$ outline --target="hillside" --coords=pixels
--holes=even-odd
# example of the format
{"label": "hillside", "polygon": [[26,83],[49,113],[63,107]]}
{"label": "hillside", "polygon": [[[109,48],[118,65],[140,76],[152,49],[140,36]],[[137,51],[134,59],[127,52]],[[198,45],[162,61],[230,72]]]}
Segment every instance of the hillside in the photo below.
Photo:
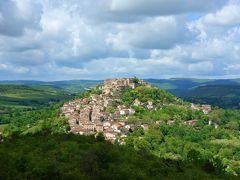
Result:
{"label": "hillside", "polygon": [[24,85],[13,85],[1,84],[0,87],[0,114],[9,113],[14,111],[17,109],[21,110],[28,109],[36,108],[42,106],[55,102],[66,100],[73,98],[73,95],[65,91],[54,88],[50,86],[42,85],[30,85],[32,86]]}
{"label": "hillside", "polygon": [[[62,134],[76,134],[77,136],[70,135],[73,139],[58,140],[50,137],[49,143],[37,145],[36,152],[43,151],[50,154],[60,154],[64,157],[59,159],[53,159],[57,156],[54,155],[52,161],[63,166],[51,169],[59,174],[65,166],[64,161],[65,153],[58,149],[48,149],[64,142],[66,143],[67,148],[69,144],[69,152],[76,154],[86,150],[83,142],[78,145],[81,147],[76,148],[77,140],[74,138],[84,138],[78,134],[107,140],[113,143],[118,148],[123,148],[123,158],[129,159],[127,152],[131,150],[140,155],[146,165],[146,168],[142,175],[137,174],[136,177],[151,177],[151,173],[158,176],[159,170],[156,169],[156,163],[151,161],[151,157],[157,158],[158,163],[165,159],[163,167],[165,173],[164,177],[178,176],[184,178],[188,174],[188,179],[193,179],[194,175],[200,173],[199,177],[203,176],[211,179],[230,178],[230,176],[238,176],[240,173],[240,140],[239,135],[240,121],[240,112],[235,110],[212,109],[211,106],[192,104],[184,101],[178,98],[164,90],[154,87],[136,78],[119,79],[107,80],[103,83],[74,99],[63,104],[52,104],[51,106],[36,110],[12,114],[11,116],[6,117],[6,120],[11,119],[10,123],[3,130],[2,135],[6,141],[2,144],[3,152],[7,151],[9,145],[7,141],[11,138],[18,142],[25,143],[25,139],[31,138],[30,143],[42,138],[34,135],[43,134],[46,138],[50,135]],[[126,177],[132,177],[129,171],[123,171],[125,159],[114,161],[118,154],[108,156],[108,148],[104,147],[105,151],[100,154],[91,154],[89,158],[97,161],[103,157],[109,157],[108,161],[103,158],[103,162],[110,162],[111,165],[106,167],[98,164],[91,166],[92,172],[99,168],[99,177],[105,177],[105,173],[114,173],[112,168],[118,165],[120,171],[126,172]],[[167,162],[177,163],[181,169],[174,170],[175,166],[171,164],[169,165],[173,172],[169,174],[170,170],[164,168]],[[28,163],[35,163],[31,159],[31,153],[22,161],[26,164],[22,167],[27,167]],[[53,165],[48,161],[42,164],[43,171],[48,172],[46,167]],[[135,164],[139,159],[134,159],[137,161],[129,161],[134,164],[134,169],[143,168],[141,164]],[[22,147],[28,149],[34,149],[35,144],[30,144]],[[74,170],[69,170],[68,164],[66,172],[74,174],[76,170],[73,164]],[[80,167],[79,171],[86,175],[86,171]],[[88,148],[94,148],[90,142],[88,142]],[[182,176],[176,174],[178,171],[183,172]],[[75,156],[71,153],[68,155],[74,158]],[[193,170],[197,172],[193,173],[188,172]],[[10,169],[11,164],[5,168]],[[17,161],[13,156],[13,162]],[[13,169],[17,169],[12,163]],[[128,149],[125,154],[124,148]],[[73,160],[72,163],[79,162]],[[26,172],[32,171],[27,169]],[[17,172],[21,175],[25,174]]]}
{"label": "hillside", "polygon": [[239,109],[240,107],[240,85],[208,85],[204,86],[200,86],[195,88],[190,89],[186,92],[182,92],[180,96],[186,100],[191,102],[198,103],[205,103],[209,104],[223,108]]}
{"label": "hillside", "polygon": [[10,140],[0,144],[0,153],[5,155],[0,157],[0,179],[57,179],[91,179],[93,180],[112,179],[174,179],[177,177],[180,179],[190,179],[194,178],[201,179],[238,179],[234,177],[213,174],[207,171],[207,167],[201,170],[201,167],[190,162],[186,162],[162,159],[145,152],[138,152],[130,147],[110,144],[99,137],[96,139],[92,136],[54,135],[39,134],[32,136],[16,137]]}
{"label": "hillside", "polygon": [[184,100],[196,103],[210,104],[213,106],[222,107],[220,108],[238,109],[240,108],[239,104],[240,94],[239,90],[240,84],[240,79],[225,79],[219,80],[203,79],[171,79],[163,80],[151,79],[147,79],[146,82],[148,82],[155,86],[159,87],[168,91],[179,97],[184,99]]}
{"label": "hillside", "polygon": [[6,85],[4,84],[19,85],[35,86],[40,87],[50,87],[56,89],[65,91],[72,94],[75,93],[77,93],[75,94],[81,93],[90,88],[94,87],[98,84],[102,82],[101,80],[78,80],[60,81],[53,81],[49,82],[39,81],[26,81],[21,80],[17,81],[0,81],[0,84]]}
{"label": "hillside", "polygon": [[[125,144],[139,150],[143,149],[152,153],[157,156],[171,159],[186,160],[192,155],[188,154],[193,151],[195,157],[204,160],[211,159],[212,162],[217,163],[215,158],[216,154],[221,159],[223,167],[232,167],[236,174],[240,172],[237,167],[240,162],[240,156],[236,154],[240,147],[240,141],[238,133],[240,123],[239,119],[240,113],[236,111],[212,110],[210,105],[192,105],[177,98],[171,94],[158,88],[152,87],[141,80],[124,78],[126,79],[119,79],[107,80],[101,85],[84,95],[79,99],[65,103],[61,109],[62,114],[67,118],[70,128],[70,132],[75,134],[88,135],[102,132],[106,139],[119,144]],[[225,151],[229,151],[228,158],[222,154]],[[231,144],[231,151],[228,150],[227,144]],[[218,147],[219,141],[223,147]],[[226,158],[223,163],[221,158]],[[234,155],[234,161],[230,154]]]}

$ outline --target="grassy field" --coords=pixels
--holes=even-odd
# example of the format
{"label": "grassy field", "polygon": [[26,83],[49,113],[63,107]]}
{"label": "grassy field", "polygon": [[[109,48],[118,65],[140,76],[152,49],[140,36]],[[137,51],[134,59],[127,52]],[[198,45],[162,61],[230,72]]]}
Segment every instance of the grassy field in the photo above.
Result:
{"label": "grassy field", "polygon": [[35,108],[49,104],[53,102],[65,101],[74,97],[74,95],[73,95],[68,92],[64,91],[64,90],[45,85],[35,85],[31,86],[23,85],[8,85],[4,84],[6,85],[0,85],[0,114],[7,113],[13,111],[17,109],[28,109]]}

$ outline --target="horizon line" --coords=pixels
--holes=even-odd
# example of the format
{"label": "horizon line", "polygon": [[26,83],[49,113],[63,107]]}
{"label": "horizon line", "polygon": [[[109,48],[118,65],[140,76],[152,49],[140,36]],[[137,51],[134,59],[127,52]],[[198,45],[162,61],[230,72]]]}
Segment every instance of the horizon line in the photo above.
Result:
{"label": "horizon line", "polygon": [[[71,81],[103,81],[107,79],[120,79],[120,77],[116,77],[118,78],[112,78],[96,79],[73,79],[65,80],[67,79],[59,80],[49,80],[51,81],[43,80],[26,79],[9,80],[0,80],[0,82],[13,82],[22,81],[26,81],[31,82],[29,81],[42,82],[54,82]],[[238,78],[193,78],[189,77],[191,78],[183,77],[173,77],[171,78],[140,78],[138,79],[145,80],[184,80],[182,79],[189,80],[236,80],[240,79],[240,77]],[[125,78],[127,77],[123,77],[121,78]]]}

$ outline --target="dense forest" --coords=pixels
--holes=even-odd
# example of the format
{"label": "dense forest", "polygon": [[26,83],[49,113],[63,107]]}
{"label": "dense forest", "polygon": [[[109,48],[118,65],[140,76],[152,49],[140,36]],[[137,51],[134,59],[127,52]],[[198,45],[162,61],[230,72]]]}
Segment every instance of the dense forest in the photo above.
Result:
{"label": "dense forest", "polygon": [[235,177],[227,176],[219,173],[212,165],[210,162],[200,162],[192,156],[191,156],[189,161],[174,160],[159,158],[151,154],[143,149],[138,151],[128,146],[114,145],[103,140],[103,137],[99,136],[95,138],[92,136],[81,136],[57,134],[51,135],[47,133],[38,134],[18,137],[13,137],[0,144],[0,179],[87,179],[170,179],[174,179],[177,177],[179,179],[238,179]]}
{"label": "dense forest", "polygon": [[184,92],[182,92],[180,96],[186,100],[191,102],[198,103],[205,103],[209,104],[223,108],[235,109],[239,109],[240,107],[240,85],[210,85],[206,86],[201,86],[194,88],[193,88],[188,91]]}

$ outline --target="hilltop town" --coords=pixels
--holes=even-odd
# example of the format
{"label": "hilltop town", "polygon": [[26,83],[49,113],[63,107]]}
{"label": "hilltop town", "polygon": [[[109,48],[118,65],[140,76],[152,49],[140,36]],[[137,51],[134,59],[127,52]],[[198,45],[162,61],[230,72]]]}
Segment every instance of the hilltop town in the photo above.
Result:
{"label": "hilltop town", "polygon": [[[127,106],[120,105],[119,93],[124,90],[128,88],[134,89],[139,86],[147,86],[147,84],[142,81],[139,81],[133,78],[125,78],[121,79],[113,79],[105,80],[103,84],[100,88],[101,94],[93,94],[88,98],[78,99],[65,103],[61,109],[61,110],[64,115],[68,120],[72,133],[79,134],[92,134],[102,132],[106,139],[113,141],[118,137],[124,139],[127,135],[129,131],[134,126],[127,124],[125,122],[120,120],[122,116],[127,116],[135,113],[134,109],[125,107]],[[111,109],[114,105],[119,104],[116,109]]]}
{"label": "hilltop town", "polygon": [[[96,94],[91,94],[89,97],[78,99],[65,103],[61,109],[61,112],[67,119],[71,129],[70,132],[75,134],[86,135],[98,133],[103,133],[103,134],[107,140],[114,141],[117,139],[123,143],[128,134],[136,128],[141,126],[144,130],[148,129],[148,124],[129,124],[127,120],[129,115],[134,115],[135,113],[133,106],[143,106],[144,104],[137,99],[134,100],[132,106],[128,107],[121,104],[120,93],[127,89],[134,89],[140,86],[151,88],[151,86],[143,81],[136,78],[124,78],[120,79],[111,79],[105,80],[103,84],[98,87],[99,92]],[[192,104],[192,110],[202,110],[204,114],[208,114],[211,110],[211,106],[207,105],[198,105]],[[148,101],[145,106],[149,111],[154,110],[154,106],[152,101]],[[190,121],[184,123],[193,127],[196,124],[197,120],[192,120]],[[168,121],[169,125],[175,121]]]}

